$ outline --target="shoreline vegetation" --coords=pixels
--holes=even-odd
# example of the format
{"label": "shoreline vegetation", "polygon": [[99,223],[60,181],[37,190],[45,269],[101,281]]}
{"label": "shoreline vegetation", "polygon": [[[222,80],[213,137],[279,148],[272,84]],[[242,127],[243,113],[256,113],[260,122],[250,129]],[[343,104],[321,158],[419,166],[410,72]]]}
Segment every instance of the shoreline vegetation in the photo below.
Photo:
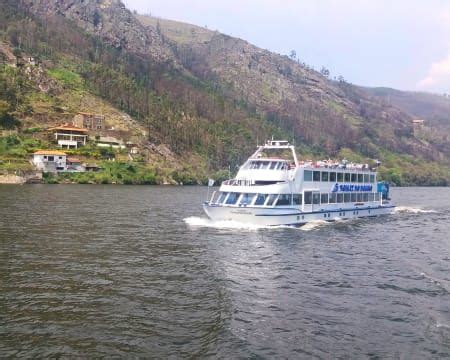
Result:
{"label": "shoreline vegetation", "polygon": [[[173,163],[160,161],[149,162],[138,156],[130,159],[126,150],[121,150],[109,148],[100,148],[91,143],[77,149],[63,150],[69,156],[75,156],[84,162],[98,165],[98,171],[47,173],[43,173],[36,171],[31,163],[30,158],[37,149],[55,149],[54,144],[47,140],[36,131],[29,134],[25,131],[20,134],[15,134],[0,138],[0,183],[83,184],[152,185],[206,185],[209,178],[213,178],[218,184],[229,178],[230,173],[228,169],[212,171],[188,161],[183,161],[184,165],[175,167]],[[386,162],[378,169],[379,179],[386,181],[395,186],[449,186],[448,182],[443,169],[430,162],[427,166],[415,162],[418,160],[405,156],[389,155],[385,156]],[[340,153],[341,157],[353,162],[365,163],[369,160],[362,157],[348,149],[344,149]],[[304,158],[312,154],[300,154],[299,158]],[[238,167],[234,167],[231,176]]]}
{"label": "shoreline vegetation", "polygon": [[227,177],[229,171],[208,172],[191,164],[175,167],[171,163],[157,162],[150,163],[138,156],[133,159],[129,158],[126,150],[97,147],[93,144],[89,143],[85,146],[78,149],[62,150],[69,156],[74,156],[86,163],[95,164],[98,171],[45,173],[36,170],[31,162],[31,155],[39,149],[57,150],[51,142],[23,134],[17,135],[15,134],[0,138],[0,183],[13,183],[22,184],[26,183],[65,184],[113,184],[136,185],[197,185],[208,184],[208,175],[220,181]]}

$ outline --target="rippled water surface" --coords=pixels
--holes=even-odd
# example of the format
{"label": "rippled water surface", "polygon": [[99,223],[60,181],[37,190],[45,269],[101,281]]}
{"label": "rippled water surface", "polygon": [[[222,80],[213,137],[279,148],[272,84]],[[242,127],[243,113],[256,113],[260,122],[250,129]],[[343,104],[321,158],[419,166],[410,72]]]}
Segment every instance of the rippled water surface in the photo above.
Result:
{"label": "rippled water surface", "polygon": [[214,224],[204,218],[200,205],[206,194],[205,187],[51,186],[0,186],[0,357],[53,357],[64,356],[95,357],[152,357],[289,358],[395,358],[414,359],[450,357],[450,188],[393,188],[393,196],[400,207],[396,214],[386,217],[328,224],[318,223],[308,224],[303,228],[260,229],[235,223]]}

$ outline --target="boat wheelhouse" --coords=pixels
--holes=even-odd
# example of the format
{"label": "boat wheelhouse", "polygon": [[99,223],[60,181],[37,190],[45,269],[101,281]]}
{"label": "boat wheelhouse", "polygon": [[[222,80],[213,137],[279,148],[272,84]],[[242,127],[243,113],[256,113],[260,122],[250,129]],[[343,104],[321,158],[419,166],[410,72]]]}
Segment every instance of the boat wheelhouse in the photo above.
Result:
{"label": "boat wheelhouse", "polygon": [[219,191],[215,191],[203,207],[208,217],[214,220],[230,220],[253,223],[259,225],[299,225],[316,220],[332,221],[339,219],[374,216],[391,213],[395,207],[390,202],[388,185],[377,181],[377,173],[366,164],[357,164],[327,160],[315,162],[298,160],[293,146],[286,141],[277,141],[271,140],[257,150],[240,168],[235,178],[224,181],[221,185]]}

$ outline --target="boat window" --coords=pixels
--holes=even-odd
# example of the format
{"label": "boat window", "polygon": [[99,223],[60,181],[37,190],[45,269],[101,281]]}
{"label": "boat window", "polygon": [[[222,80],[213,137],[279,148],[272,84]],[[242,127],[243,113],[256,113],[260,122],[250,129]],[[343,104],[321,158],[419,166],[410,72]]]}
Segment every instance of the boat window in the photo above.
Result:
{"label": "boat window", "polygon": [[328,182],[329,174],[328,172],[322,172],[321,179],[321,181],[326,182]]}
{"label": "boat window", "polygon": [[345,181],[343,180],[344,178],[344,174],[342,173],[337,173],[337,182],[341,182]]}
{"label": "boat window", "polygon": [[363,175],[364,174],[357,174],[358,183],[363,183],[363,177],[364,179]]}
{"label": "boat window", "polygon": [[267,201],[266,205],[268,206],[272,206],[278,195],[276,194],[270,194]]}
{"label": "boat window", "polygon": [[375,196],[375,201],[380,201],[380,193],[376,193]]}
{"label": "boat window", "polygon": [[346,182],[350,182],[350,173],[344,173],[344,181]]}
{"label": "boat window", "polygon": [[254,205],[258,205],[260,206],[264,205],[265,201],[268,196],[267,194],[258,194]]}
{"label": "boat window", "polygon": [[322,193],[321,196],[321,204],[328,204],[328,193]]}
{"label": "boat window", "polygon": [[268,169],[268,168],[270,164],[270,162],[262,162],[261,165],[260,169]]}
{"label": "boat window", "polygon": [[312,181],[312,171],[308,170],[305,170],[304,173],[304,181]]}
{"label": "boat window", "polygon": [[351,196],[351,202],[356,202],[357,201],[357,197],[356,193],[352,193]]}
{"label": "boat window", "polygon": [[261,164],[261,162],[259,161],[255,161],[254,165],[254,169],[259,169],[259,168]]}
{"label": "boat window", "polygon": [[312,204],[312,192],[308,191],[309,192],[304,192],[304,203],[310,205],[308,204]]}
{"label": "boat window", "polygon": [[302,195],[300,194],[293,194],[293,205],[301,205],[302,203]]}
{"label": "boat window", "polygon": [[263,180],[255,180],[254,183],[256,185],[270,185],[278,183],[280,181],[275,181],[267,180],[269,181]]}
{"label": "boat window", "polygon": [[316,192],[314,193],[313,194],[313,204],[320,204],[320,193]]}
{"label": "boat window", "polygon": [[240,194],[238,193],[230,193],[226,201],[226,204],[230,205],[234,205],[237,201]]}
{"label": "boat window", "polygon": [[369,194],[367,193],[363,193],[363,200],[364,202],[368,202],[369,200]]}
{"label": "boat window", "polygon": [[320,181],[320,171],[314,171],[313,174],[313,181]]}
{"label": "boat window", "polygon": [[228,192],[221,192],[219,197],[217,201],[218,204],[222,204],[223,203],[225,199],[228,194]]}
{"label": "boat window", "polygon": [[255,195],[256,194],[250,194],[244,193],[241,198],[240,200],[240,204],[244,204],[249,205],[251,204]]}
{"label": "boat window", "polygon": [[285,162],[281,163],[280,171],[281,170],[286,170],[288,167],[286,163]]}
{"label": "boat window", "polygon": [[350,181],[354,183],[355,182],[357,182],[357,175],[356,173],[352,173],[351,175],[351,179]]}
{"label": "boat window", "polygon": [[343,193],[338,193],[337,196],[337,203],[343,203],[344,199]]}
{"label": "boat window", "polygon": [[374,183],[375,181],[375,175],[374,174],[370,174],[370,183]]}
{"label": "boat window", "polygon": [[291,203],[291,194],[280,194],[277,201],[276,206],[290,205]]}
{"label": "boat window", "polygon": [[329,197],[329,203],[336,203],[336,193],[331,193]]}
{"label": "boat window", "polygon": [[357,200],[358,202],[362,202],[363,200],[363,196],[362,195],[364,194],[360,193],[357,193]]}
{"label": "boat window", "polygon": [[210,199],[210,203],[217,203],[217,201],[220,195],[220,193],[216,191],[214,191]]}
{"label": "boat window", "polygon": [[368,196],[368,201],[374,201],[374,193],[369,193]]}
{"label": "boat window", "polygon": [[369,183],[370,182],[369,178],[369,174],[364,174],[364,178],[363,182],[365,183]]}
{"label": "boat window", "polygon": [[49,162],[53,162],[54,160],[54,156],[48,156],[48,158],[47,158]]}
{"label": "boat window", "polygon": [[329,181],[332,182],[336,182],[336,173],[334,172],[330,172],[329,175]]}
{"label": "boat window", "polygon": [[351,194],[349,193],[344,193],[344,202],[347,203],[351,202]]}
{"label": "boat window", "polygon": [[271,162],[270,165],[270,169],[273,170],[275,169],[278,163],[276,162]]}

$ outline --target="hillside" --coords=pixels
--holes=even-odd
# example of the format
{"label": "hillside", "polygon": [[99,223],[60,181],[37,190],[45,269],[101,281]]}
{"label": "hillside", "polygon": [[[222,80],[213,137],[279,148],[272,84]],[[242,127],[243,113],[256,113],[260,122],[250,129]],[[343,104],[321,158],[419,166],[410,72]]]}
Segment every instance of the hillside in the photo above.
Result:
{"label": "hillside", "polygon": [[[0,15],[0,60],[3,64],[0,73],[0,101],[4,102],[3,126],[18,127],[20,135],[26,138],[31,129],[47,127],[70,118],[79,111],[100,111],[106,115],[114,128],[121,129],[123,137],[137,143],[143,154],[141,161],[170,182],[170,178],[184,179],[183,183],[194,182],[229,166],[233,168],[252,152],[255,143],[273,135],[295,140],[301,155],[309,158],[345,156],[351,160],[382,159],[384,166],[381,171],[385,178],[400,184],[448,184],[450,180],[450,153],[446,142],[426,131],[416,137],[411,124],[411,113],[343,80],[334,81],[294,59],[257,48],[245,41],[192,25],[135,15],[128,11],[119,0],[48,0],[26,1],[0,0],[3,11]],[[29,66],[20,69],[11,67],[19,51],[22,57],[33,56],[42,60],[38,71]],[[32,135],[39,138],[38,132]]]}
{"label": "hillside", "polygon": [[446,129],[450,135],[450,98],[447,96],[422,92],[415,92],[401,91],[389,88],[365,88],[365,91],[369,93],[372,96],[392,106],[394,106],[416,118],[422,119],[426,119],[430,126],[437,127],[441,127]]}

